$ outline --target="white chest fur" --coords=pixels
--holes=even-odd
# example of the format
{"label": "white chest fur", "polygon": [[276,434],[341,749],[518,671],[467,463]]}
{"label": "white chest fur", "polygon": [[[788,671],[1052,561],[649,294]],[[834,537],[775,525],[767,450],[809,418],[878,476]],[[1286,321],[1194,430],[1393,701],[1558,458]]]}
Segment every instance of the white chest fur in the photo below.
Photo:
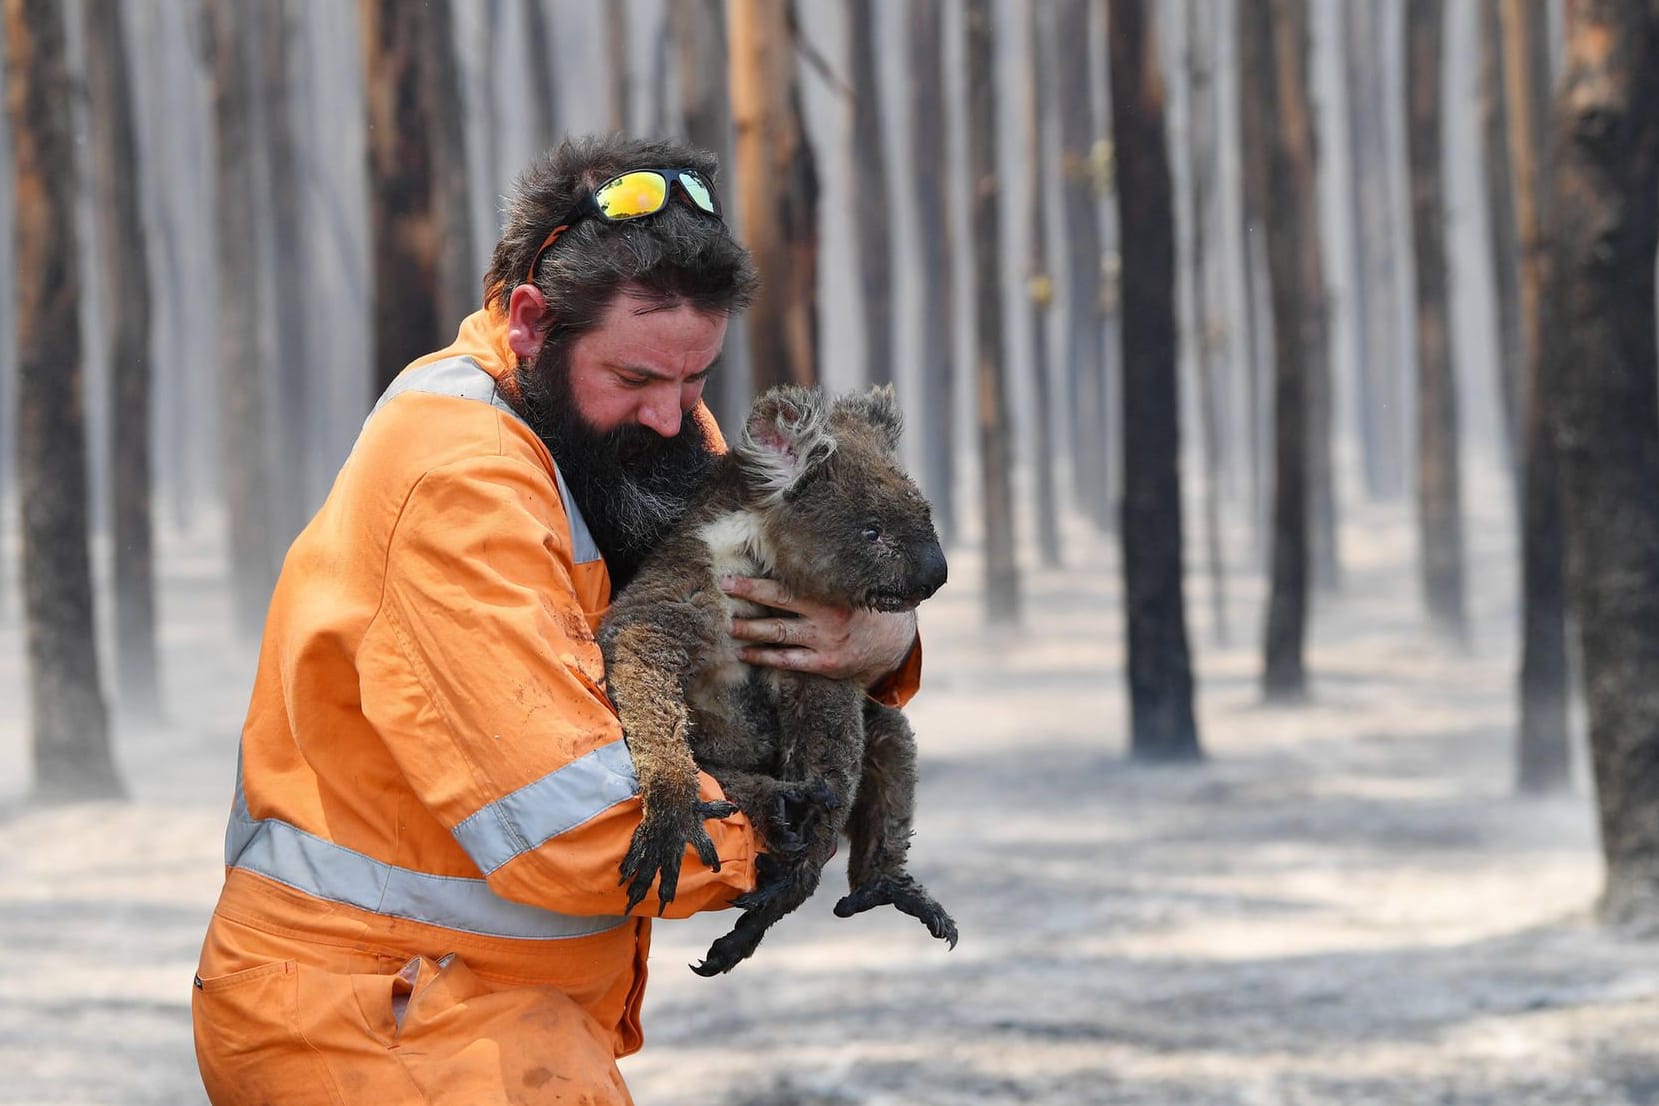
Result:
{"label": "white chest fur", "polygon": [[[724,575],[757,576],[770,574],[774,561],[770,544],[755,513],[739,509],[722,516],[704,525],[699,533],[709,552],[709,565],[716,580]],[[712,674],[718,684],[735,684],[747,678],[748,666],[738,660],[734,647],[728,643],[720,664]],[[764,609],[751,602],[726,596],[727,614],[736,617],[755,617],[764,613]]]}

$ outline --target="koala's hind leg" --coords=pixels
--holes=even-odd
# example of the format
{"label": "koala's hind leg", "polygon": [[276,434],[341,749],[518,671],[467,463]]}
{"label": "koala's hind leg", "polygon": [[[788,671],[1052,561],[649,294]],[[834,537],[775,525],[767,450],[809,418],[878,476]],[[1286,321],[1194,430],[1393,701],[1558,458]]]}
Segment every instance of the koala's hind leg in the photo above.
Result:
{"label": "koala's hind leg", "polygon": [[705,766],[720,784],[725,796],[741,810],[761,832],[767,851],[785,858],[803,855],[812,839],[822,833],[821,824],[843,805],[841,796],[823,780],[789,780],[747,771]]}
{"label": "koala's hind leg", "polygon": [[863,776],[846,829],[850,838],[849,875],[850,893],[836,904],[835,914],[845,917],[888,903],[921,921],[933,935],[955,945],[958,933],[953,919],[905,869],[913,823],[917,757],[914,735],[903,715],[895,709],[871,702],[865,704],[865,749]]}
{"label": "koala's hind leg", "polygon": [[729,971],[753,952],[769,927],[806,901],[818,887],[823,867],[834,854],[856,793],[863,756],[863,719],[858,705],[863,693],[815,676],[779,674],[784,687],[779,701],[780,746],[785,752],[778,774],[785,782],[804,785],[808,802],[816,807],[815,816],[803,818],[798,829],[803,845],[797,853],[763,853],[757,889],[736,901],[743,911],[732,931],[714,942],[703,962],[692,969],[705,977]]}
{"label": "koala's hind leg", "polygon": [[684,699],[681,673],[689,664],[685,649],[654,626],[627,625],[606,636],[607,682],[610,696],[616,705],[639,783],[643,808],[642,819],[622,862],[620,882],[629,884],[627,910],[631,912],[658,882],[659,915],[674,899],[685,847],[690,844],[707,867],[718,871],[721,862],[703,823],[705,819],[727,817],[738,808],[728,802],[703,802],[698,799],[698,771],[689,743],[690,718]]}

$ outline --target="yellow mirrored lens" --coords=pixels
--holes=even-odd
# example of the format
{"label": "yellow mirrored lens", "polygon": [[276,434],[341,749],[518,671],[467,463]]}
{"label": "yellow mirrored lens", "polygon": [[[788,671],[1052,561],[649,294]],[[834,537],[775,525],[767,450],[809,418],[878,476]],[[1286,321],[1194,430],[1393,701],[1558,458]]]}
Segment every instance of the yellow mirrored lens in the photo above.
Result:
{"label": "yellow mirrored lens", "polygon": [[682,172],[679,176],[679,181],[693,201],[705,211],[714,214],[717,209],[711,192],[703,178],[697,174],[689,172]]}
{"label": "yellow mirrored lens", "polygon": [[651,172],[632,172],[624,175],[608,183],[595,193],[595,201],[602,212],[611,219],[626,219],[650,214],[664,207],[668,184],[661,175]]}

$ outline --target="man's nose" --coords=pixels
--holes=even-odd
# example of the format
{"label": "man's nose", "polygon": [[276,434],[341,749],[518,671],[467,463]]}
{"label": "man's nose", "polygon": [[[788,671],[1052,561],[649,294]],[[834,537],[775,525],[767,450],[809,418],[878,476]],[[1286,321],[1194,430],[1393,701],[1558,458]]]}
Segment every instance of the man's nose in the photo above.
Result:
{"label": "man's nose", "polygon": [[668,439],[675,436],[680,432],[682,416],[677,394],[671,397],[651,398],[644,401],[639,408],[637,416],[639,424]]}

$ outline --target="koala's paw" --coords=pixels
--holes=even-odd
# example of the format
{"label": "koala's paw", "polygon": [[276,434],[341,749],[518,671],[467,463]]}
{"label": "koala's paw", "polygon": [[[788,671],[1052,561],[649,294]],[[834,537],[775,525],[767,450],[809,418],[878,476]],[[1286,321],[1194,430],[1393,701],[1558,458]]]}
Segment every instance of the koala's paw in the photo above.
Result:
{"label": "koala's paw", "polygon": [[827,782],[819,779],[781,787],[772,795],[765,825],[765,835],[769,850],[785,856],[799,856],[806,851],[811,840],[829,813],[841,805],[840,798]]}
{"label": "koala's paw", "polygon": [[692,804],[684,814],[648,816],[637,829],[620,867],[620,882],[629,886],[626,912],[630,913],[648,894],[654,881],[658,882],[659,916],[676,896],[678,878],[685,848],[690,843],[704,865],[717,872],[722,864],[703,823],[704,819],[724,819],[737,811],[736,805],[726,802],[697,802]]}
{"label": "koala's paw", "polygon": [[690,966],[699,976],[710,977],[730,971],[753,953],[773,919],[764,910],[752,909],[742,913],[732,931],[713,942],[703,961]]}
{"label": "koala's paw", "polygon": [[849,917],[880,905],[889,905],[921,921],[935,938],[946,940],[953,950],[959,937],[955,921],[921,885],[908,875],[877,875],[869,879],[837,902],[833,912],[840,917]]}

